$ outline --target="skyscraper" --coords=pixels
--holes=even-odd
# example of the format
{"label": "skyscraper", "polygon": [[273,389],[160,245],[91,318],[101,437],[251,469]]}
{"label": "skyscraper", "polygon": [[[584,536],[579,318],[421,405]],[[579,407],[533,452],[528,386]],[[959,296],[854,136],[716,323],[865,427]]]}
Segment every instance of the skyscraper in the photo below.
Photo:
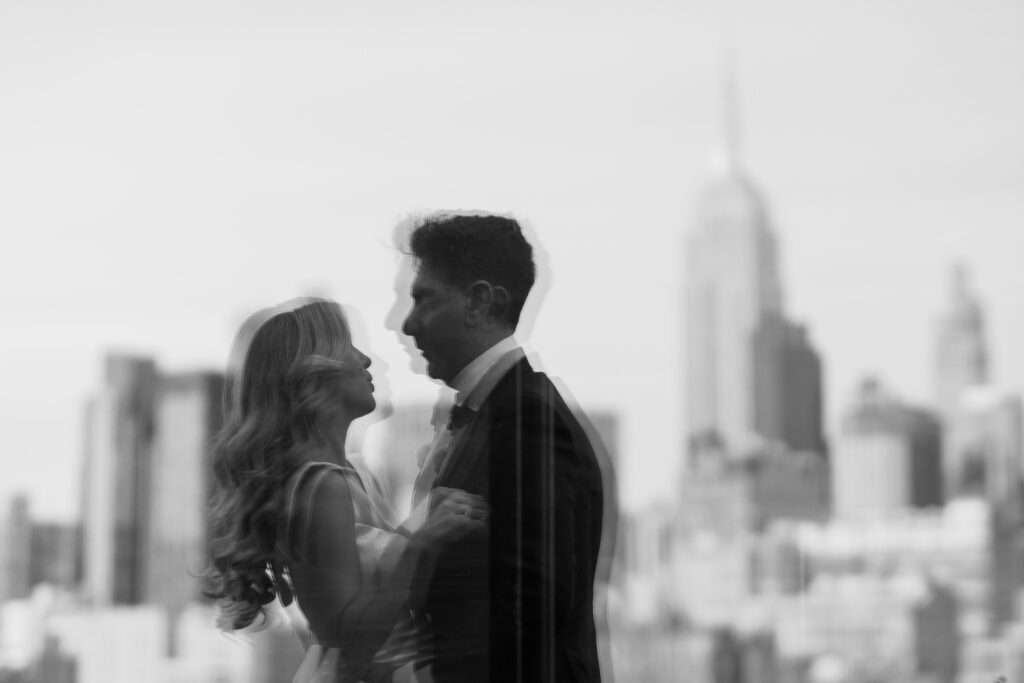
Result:
{"label": "skyscraper", "polygon": [[822,366],[819,356],[809,341],[805,327],[791,322],[778,315],[765,315],[754,332],[752,340],[754,421],[756,432],[767,441],[783,444],[795,451],[825,452],[825,442],[822,430],[823,399],[822,392]]}
{"label": "skyscraper", "polygon": [[213,436],[220,426],[223,379],[220,374],[195,372],[162,376],[158,384],[152,470],[153,482],[148,503],[150,524],[145,566],[144,597],[146,601],[164,606],[173,621],[187,603],[200,597],[200,574],[205,570],[208,560],[205,517],[211,488],[209,450]]}
{"label": "skyscraper", "polygon": [[945,495],[942,466],[942,442],[943,428],[939,417],[927,409],[905,406],[905,433],[909,443],[911,456],[910,493],[911,506],[920,508],[941,506],[945,499]]}
{"label": "skyscraper", "polygon": [[955,468],[948,473],[957,493],[982,496],[994,503],[1004,504],[1021,501],[1021,489],[1024,477],[1024,427],[1021,398],[1015,393],[990,385],[972,387],[961,394],[951,434],[947,442],[950,457],[947,462]]}
{"label": "skyscraper", "polygon": [[143,555],[147,547],[148,507],[150,488],[156,369],[152,360],[116,354],[106,356],[104,387],[88,402],[86,425],[87,432],[83,500],[83,582],[87,599],[97,605],[138,603],[142,599],[143,571]]}
{"label": "skyscraper", "polygon": [[953,268],[949,300],[937,326],[935,363],[935,399],[945,424],[943,451],[945,483],[949,496],[979,495],[998,505],[1019,505],[1024,484],[1024,431],[1020,396],[989,383],[990,367],[982,306],[970,287],[966,268],[959,265]]}
{"label": "skyscraper", "polygon": [[970,490],[971,484],[966,480],[970,478],[965,432],[969,430],[967,417],[962,410],[963,394],[969,388],[985,384],[988,379],[988,360],[982,307],[970,287],[968,271],[962,264],[955,264],[951,269],[948,298],[943,311],[939,315],[935,330],[934,363],[934,400],[945,427],[943,450],[945,489],[950,497],[961,495]]}
{"label": "skyscraper", "polygon": [[725,451],[733,456],[752,451],[767,441],[781,442],[795,448],[821,448],[820,363],[803,330],[786,320],[778,267],[777,245],[765,201],[740,164],[734,90],[731,79],[726,82],[724,102],[724,133],[713,159],[711,179],[698,199],[695,228],[689,236],[687,271],[688,342],[687,346],[688,426],[692,447],[725,445]]}
{"label": "skyscraper", "polygon": [[983,312],[981,306],[970,287],[968,270],[963,265],[957,265],[952,268],[949,295],[945,309],[940,315],[936,329],[936,338],[934,364],[935,397],[937,406],[944,420],[952,421],[957,413],[961,394],[969,387],[986,383],[988,379],[988,363]]}

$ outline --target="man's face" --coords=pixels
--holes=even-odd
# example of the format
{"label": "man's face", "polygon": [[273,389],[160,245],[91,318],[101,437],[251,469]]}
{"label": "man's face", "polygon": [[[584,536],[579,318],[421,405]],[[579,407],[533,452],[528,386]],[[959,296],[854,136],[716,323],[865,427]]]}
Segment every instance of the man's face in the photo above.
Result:
{"label": "man's face", "polygon": [[403,322],[402,331],[413,338],[427,363],[427,374],[450,385],[455,376],[472,360],[470,337],[471,329],[466,326],[466,298],[462,291],[450,284],[426,264],[421,264],[411,284],[410,290],[413,306]]}

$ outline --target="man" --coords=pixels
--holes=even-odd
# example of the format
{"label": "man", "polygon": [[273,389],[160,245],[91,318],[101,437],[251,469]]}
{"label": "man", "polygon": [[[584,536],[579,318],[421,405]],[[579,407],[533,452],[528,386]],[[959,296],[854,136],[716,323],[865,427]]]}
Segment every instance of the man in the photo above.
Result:
{"label": "man", "polygon": [[452,215],[429,218],[412,231],[408,244],[417,270],[410,286],[413,305],[401,329],[413,338],[427,363],[427,373],[457,391],[451,421],[424,461],[417,488],[458,488],[485,497],[490,505],[489,534],[457,542],[437,552],[420,604],[414,604],[416,615],[432,626],[434,645],[432,675],[438,683],[501,681],[542,682],[600,681],[593,603],[595,574],[599,562],[604,504],[601,469],[582,427],[550,380],[532,368],[513,336],[536,275],[531,248],[515,219],[498,216]]}

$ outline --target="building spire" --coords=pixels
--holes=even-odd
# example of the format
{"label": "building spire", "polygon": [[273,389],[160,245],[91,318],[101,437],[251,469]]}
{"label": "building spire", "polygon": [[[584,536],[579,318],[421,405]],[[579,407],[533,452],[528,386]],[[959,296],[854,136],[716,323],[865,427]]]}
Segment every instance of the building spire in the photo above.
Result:
{"label": "building spire", "polygon": [[738,97],[736,84],[734,51],[729,43],[724,43],[721,55],[721,67],[719,129],[718,138],[712,154],[711,165],[713,174],[717,176],[733,176],[739,172],[740,164],[740,130]]}
{"label": "building spire", "polygon": [[982,306],[976,297],[971,285],[969,268],[962,263],[954,263],[950,269],[948,300],[939,319],[937,331],[935,365],[936,399],[942,414],[950,419],[957,411],[960,398],[967,388],[986,383],[988,379],[988,365],[987,344]]}

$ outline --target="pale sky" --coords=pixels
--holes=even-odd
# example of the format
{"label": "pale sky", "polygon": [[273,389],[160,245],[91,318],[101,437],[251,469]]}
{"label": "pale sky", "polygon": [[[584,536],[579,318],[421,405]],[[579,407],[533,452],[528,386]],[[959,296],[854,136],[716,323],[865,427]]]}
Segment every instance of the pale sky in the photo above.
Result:
{"label": "pale sky", "polygon": [[631,508],[674,494],[683,444],[683,245],[718,127],[721,56],[728,42],[735,57],[745,164],[766,196],[780,243],[784,287],[790,316],[807,323],[825,362],[830,433],[858,378],[873,371],[910,401],[930,399],[932,325],[946,295],[949,264],[962,258],[986,307],[996,380],[1024,391],[1024,267],[1024,3],[1009,0],[731,3],[729,11],[714,2],[526,3],[499,9],[469,2],[348,4],[337,2],[95,2],[7,0],[0,5],[0,429],[3,446],[0,496],[26,490],[38,517],[68,519],[77,515],[83,400],[97,385],[106,348],[152,354],[164,369],[221,368],[237,322],[254,309],[316,289],[355,309],[396,402],[430,399],[435,386],[409,371],[407,355],[383,322],[393,302],[391,226],[416,210],[465,208],[513,212],[536,234],[552,277],[530,341],[549,373],[562,379],[585,407],[620,412],[623,501]]}

